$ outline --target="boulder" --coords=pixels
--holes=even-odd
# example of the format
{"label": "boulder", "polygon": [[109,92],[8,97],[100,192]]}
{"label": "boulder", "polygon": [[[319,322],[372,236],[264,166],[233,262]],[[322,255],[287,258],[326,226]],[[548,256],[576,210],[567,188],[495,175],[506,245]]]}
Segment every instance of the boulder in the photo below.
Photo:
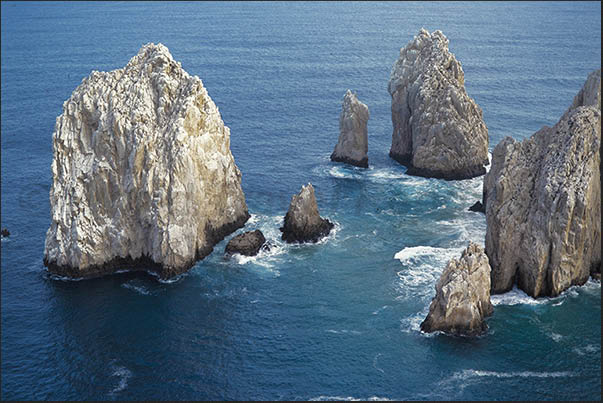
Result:
{"label": "boulder", "polygon": [[230,255],[236,253],[247,256],[256,256],[266,243],[266,240],[263,234],[260,230],[256,230],[243,233],[236,236],[231,239],[226,246],[225,250],[225,254]]}
{"label": "boulder", "polygon": [[460,260],[452,259],[447,265],[435,287],[436,295],[431,302],[428,315],[421,325],[421,330],[425,332],[442,331],[450,334],[472,336],[478,335],[487,330],[487,325],[484,319],[493,313],[493,307],[490,300],[490,265],[483,248],[476,244],[470,242],[468,247],[463,251]]}
{"label": "boulder", "polygon": [[587,281],[591,271],[595,272],[601,261],[601,206],[600,167],[601,123],[600,96],[600,70],[591,73],[570,107],[552,128],[546,126],[522,142],[507,137],[494,148],[491,169],[484,179],[483,193],[486,209],[486,251],[492,267],[492,294],[509,291],[515,284],[532,297],[555,296],[572,285],[580,285]]}
{"label": "boulder", "polygon": [[302,187],[299,193],[293,196],[287,213],[284,219],[284,226],[279,229],[283,232],[282,239],[289,243],[316,242],[327,235],[334,226],[328,219],[324,219],[320,217],[313,187],[310,182],[308,185]]}
{"label": "boulder", "polygon": [[472,178],[486,173],[485,167],[488,163],[488,130],[483,120],[481,108],[468,96],[464,86],[464,73],[460,63],[448,49],[448,40],[440,30],[430,33],[422,28],[410,43],[401,49],[399,58],[392,68],[388,89],[392,99],[392,115],[393,131],[390,157],[408,167],[407,174],[451,180]]}
{"label": "boulder", "polygon": [[2,228],[0,232],[0,235],[3,237],[8,237],[10,236],[10,232],[5,228]]}
{"label": "boulder", "polygon": [[62,114],[57,118],[53,138],[52,186],[50,192],[51,224],[46,236],[44,262],[50,272],[64,276],[81,278],[94,277],[125,269],[150,271],[162,278],[168,278],[183,272],[212,251],[214,245],[246,222],[249,216],[241,184],[241,174],[230,151],[230,132],[200,79],[187,73],[163,45],[147,44],[122,68],[108,72],[93,71],[74,91],[69,99],[64,102]]}
{"label": "boulder", "polygon": [[474,212],[478,212],[485,213],[485,209],[481,201],[477,201],[467,210]]}
{"label": "boulder", "polygon": [[359,101],[356,95],[348,89],[344,97],[339,122],[340,133],[338,142],[333,152],[330,157],[332,161],[348,163],[355,166],[368,168],[368,159],[367,154],[368,150],[367,127],[367,122],[369,118],[369,111],[367,106]]}

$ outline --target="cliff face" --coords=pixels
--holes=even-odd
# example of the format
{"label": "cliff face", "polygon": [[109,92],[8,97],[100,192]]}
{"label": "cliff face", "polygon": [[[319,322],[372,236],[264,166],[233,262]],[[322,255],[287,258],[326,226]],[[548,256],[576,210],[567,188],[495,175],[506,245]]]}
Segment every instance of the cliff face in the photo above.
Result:
{"label": "cliff face", "polygon": [[367,106],[359,101],[356,95],[348,89],[343,99],[342,110],[339,121],[340,135],[337,144],[331,156],[331,161],[344,162],[353,165],[366,168],[368,167],[368,155],[367,122],[369,118],[369,111]]}
{"label": "cliff face", "polygon": [[477,335],[487,330],[487,325],[483,319],[493,313],[493,307],[490,300],[490,265],[483,248],[471,242],[468,247],[463,251],[460,260],[452,259],[447,265],[436,285],[436,295],[431,302],[428,315],[421,325],[421,330],[427,332],[440,331],[460,335]]}
{"label": "cliff face", "polygon": [[500,293],[511,289],[514,282],[530,296],[555,296],[572,285],[582,284],[588,280],[590,270],[599,270],[601,259],[601,203],[600,170],[601,120],[600,99],[600,70],[592,73],[570,107],[554,127],[544,127],[528,139],[520,142],[508,137],[496,146],[493,152],[492,167],[484,180],[483,190],[487,222],[486,249],[492,268],[492,293]]}
{"label": "cliff face", "polygon": [[390,156],[409,168],[407,174],[448,179],[467,179],[486,173],[484,166],[488,164],[488,130],[483,120],[481,108],[468,96],[464,87],[464,74],[460,63],[448,49],[448,40],[439,30],[432,33],[422,29],[416,37],[401,50],[399,58],[392,68],[388,89],[392,99],[392,112],[393,132]]}
{"label": "cliff face", "polygon": [[120,268],[152,270],[164,278],[186,271],[196,260],[205,257],[223,237],[243,225],[249,216],[241,186],[241,176],[230,151],[229,131],[199,78],[188,74],[163,45],[146,44],[124,68],[108,72],[93,72],[83,80],[63,106],[63,113],[57,118],[53,138],[52,186],[50,196],[52,222],[46,236],[44,261],[51,272],[72,277],[90,277],[110,273]]}

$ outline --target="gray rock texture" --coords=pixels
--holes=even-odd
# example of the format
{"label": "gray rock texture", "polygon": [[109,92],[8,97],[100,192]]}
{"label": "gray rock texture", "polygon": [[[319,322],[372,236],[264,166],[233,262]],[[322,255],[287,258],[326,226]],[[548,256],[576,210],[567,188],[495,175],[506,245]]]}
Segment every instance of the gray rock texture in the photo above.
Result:
{"label": "gray rock texture", "polygon": [[328,219],[324,219],[320,217],[313,187],[309,182],[308,185],[302,187],[299,193],[293,196],[287,213],[284,219],[284,226],[279,229],[283,232],[282,239],[289,243],[316,242],[327,235],[334,226]]}
{"label": "gray rock texture", "polygon": [[488,329],[484,318],[492,314],[493,308],[490,299],[490,267],[488,259],[482,247],[471,242],[468,247],[463,251],[460,260],[452,259],[447,265],[435,287],[436,295],[432,301],[426,318],[421,325],[421,330],[425,332],[441,331],[452,334],[472,336],[481,334]]}
{"label": "gray rock texture", "polygon": [[53,138],[52,186],[50,192],[51,224],[46,236],[44,261],[50,272],[65,276],[81,278],[100,276],[121,269],[151,271],[165,279],[181,273],[211,252],[215,244],[245,223],[249,216],[241,186],[241,176],[230,151],[230,134],[201,80],[188,74],[163,45],[147,44],[123,68],[108,72],[93,71],[75,90],[63,106],[63,113],[57,118]]}
{"label": "gray rock texture", "polygon": [[228,255],[236,253],[247,256],[256,256],[265,244],[266,240],[263,234],[260,230],[256,230],[243,233],[236,236],[231,239],[226,246],[224,253]]}
{"label": "gray rock texture", "polygon": [[337,145],[330,157],[332,161],[342,162],[361,167],[368,168],[368,158],[367,154],[368,150],[367,125],[369,117],[369,111],[367,106],[359,101],[356,95],[348,89],[343,100],[339,123],[340,133]]}
{"label": "gray rock texture", "polygon": [[430,33],[422,28],[411,42],[401,49],[399,58],[392,68],[388,89],[392,99],[392,114],[393,132],[390,156],[408,168],[407,174],[447,179],[466,179],[485,174],[485,165],[488,165],[488,130],[483,120],[481,108],[468,96],[464,86],[464,74],[460,63],[448,49],[448,40],[440,30]]}
{"label": "gray rock texture", "polygon": [[483,194],[487,220],[486,249],[492,268],[492,293],[501,293],[510,290],[514,283],[532,297],[555,296],[572,285],[580,285],[587,281],[590,271],[596,272],[601,263],[601,199],[600,176],[601,115],[600,104],[600,70],[592,73],[570,107],[552,128],[546,126],[521,143],[507,136],[493,150],[492,167],[484,179]]}

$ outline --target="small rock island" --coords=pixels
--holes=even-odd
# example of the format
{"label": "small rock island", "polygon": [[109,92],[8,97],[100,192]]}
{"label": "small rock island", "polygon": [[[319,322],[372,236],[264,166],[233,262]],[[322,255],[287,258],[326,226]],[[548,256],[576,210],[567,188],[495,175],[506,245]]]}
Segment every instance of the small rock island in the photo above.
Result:
{"label": "small rock island", "polygon": [[234,237],[227,243],[225,250],[225,255],[231,255],[237,253],[246,256],[256,256],[262,248],[268,248],[264,234],[259,230],[251,231],[245,232]]}
{"label": "small rock island", "polygon": [[486,210],[486,251],[492,267],[492,293],[505,293],[515,284],[532,297],[555,296],[571,286],[584,284],[591,275],[600,277],[601,253],[601,191],[600,176],[601,118],[601,71],[597,70],[591,73],[570,107],[552,128],[546,126],[522,142],[507,137],[494,148],[491,169],[485,177],[483,187],[483,198]]}
{"label": "small rock island", "polygon": [[320,217],[313,187],[310,182],[305,186],[303,186],[298,194],[293,195],[289,208],[284,219],[284,226],[279,229],[282,231],[282,239],[289,243],[294,243],[315,242],[328,235],[334,225],[327,219]]}
{"label": "small rock island", "polygon": [[356,95],[348,89],[343,100],[339,123],[340,133],[338,141],[334,150],[330,157],[332,161],[347,163],[359,167],[368,168],[368,158],[367,154],[368,150],[367,124],[369,117],[369,110],[367,106],[359,101]]}
{"label": "small rock island", "polygon": [[471,242],[462,253],[460,260],[453,259],[448,263],[435,287],[436,295],[431,302],[428,315],[421,325],[421,330],[425,332],[441,331],[456,335],[473,336],[481,334],[487,330],[487,325],[484,318],[493,313],[493,307],[490,300],[490,269],[489,261],[482,247]]}
{"label": "small rock island", "polygon": [[165,279],[186,271],[198,260],[208,255],[216,243],[245,224],[249,216],[241,184],[241,174],[230,151],[230,132],[200,79],[187,73],[163,44],[146,44],[123,68],[108,72],[93,71],[75,90],[63,106],[63,113],[57,118],[53,138],[52,186],[50,192],[51,224],[46,236],[44,263],[50,272],[73,278],[89,278],[112,273],[120,269],[150,271]]}
{"label": "small rock island", "polygon": [[485,167],[488,163],[488,130],[483,120],[481,108],[468,96],[464,86],[464,73],[460,63],[448,49],[448,40],[440,30],[430,33],[422,28],[411,42],[401,49],[399,58],[392,68],[388,89],[392,99],[391,106],[393,129],[390,157],[408,167],[407,174],[451,180],[472,178],[486,173]]}

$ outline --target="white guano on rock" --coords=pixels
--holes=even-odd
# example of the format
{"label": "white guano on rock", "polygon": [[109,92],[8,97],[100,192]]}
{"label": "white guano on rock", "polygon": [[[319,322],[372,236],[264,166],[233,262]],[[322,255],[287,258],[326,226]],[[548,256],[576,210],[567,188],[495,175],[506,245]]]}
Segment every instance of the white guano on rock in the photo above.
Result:
{"label": "white guano on rock", "polygon": [[343,100],[339,123],[340,133],[338,141],[333,152],[330,157],[332,161],[342,162],[361,167],[368,168],[368,158],[367,154],[368,150],[367,124],[369,117],[369,110],[367,106],[359,101],[356,95],[348,89]]}
{"label": "white guano on rock", "polygon": [[391,107],[393,128],[390,156],[408,168],[407,174],[452,180],[457,179],[466,179],[485,174],[485,165],[488,165],[488,130],[483,120],[481,108],[468,96],[464,86],[464,74],[460,63],[448,49],[448,40],[440,30],[430,33],[422,28],[419,33],[400,51],[400,56],[392,68],[388,89],[392,99]]}
{"label": "white guano on rock", "polygon": [[462,253],[460,260],[453,259],[448,263],[435,287],[437,293],[431,302],[428,315],[421,325],[421,330],[425,332],[442,331],[450,334],[471,336],[478,335],[487,330],[487,325],[484,319],[493,313],[493,307],[490,300],[490,267],[488,259],[482,247],[471,242]]}
{"label": "white guano on rock", "polygon": [[92,277],[110,273],[119,269],[146,270],[165,278],[181,273],[212,251],[213,246],[225,236],[243,225],[249,216],[241,186],[241,174],[230,151],[230,134],[201,80],[186,73],[164,45],[147,44],[122,68],[109,72],[93,71],[75,90],[63,106],[63,113],[57,118],[53,138],[52,186],[50,191],[51,225],[46,235],[44,261],[51,272],[70,277]]}
{"label": "white guano on rock", "polygon": [[486,249],[492,268],[492,293],[501,293],[510,290],[514,283],[532,297],[555,296],[572,285],[581,285],[587,281],[590,273],[600,272],[601,254],[601,198],[600,175],[601,116],[600,89],[601,75],[599,69],[590,75],[570,107],[552,128],[546,126],[522,142],[507,137],[494,148],[491,169],[484,179],[483,194],[487,220]]}

